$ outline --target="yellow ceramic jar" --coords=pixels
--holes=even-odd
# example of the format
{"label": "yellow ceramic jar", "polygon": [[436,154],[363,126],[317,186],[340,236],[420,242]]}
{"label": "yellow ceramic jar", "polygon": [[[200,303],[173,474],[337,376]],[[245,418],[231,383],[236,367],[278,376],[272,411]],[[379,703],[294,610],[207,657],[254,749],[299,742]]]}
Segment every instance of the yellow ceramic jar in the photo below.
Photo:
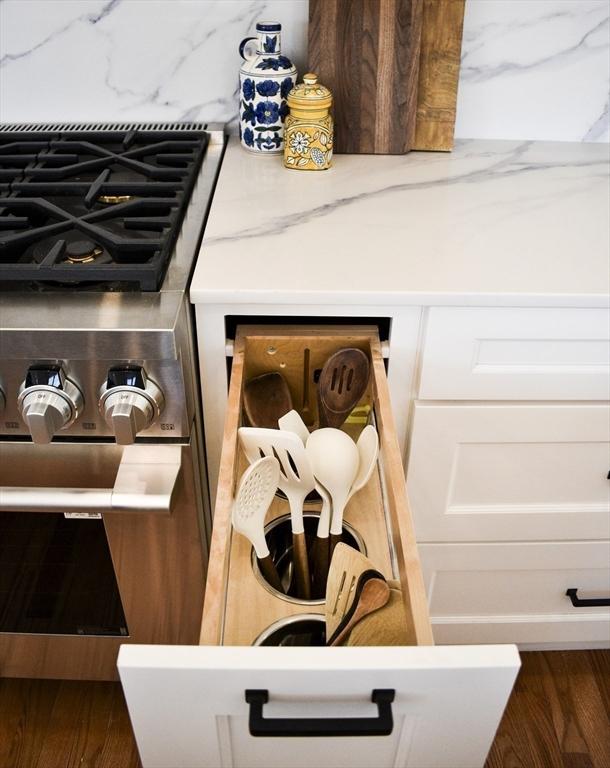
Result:
{"label": "yellow ceramic jar", "polygon": [[294,87],[287,96],[287,101],[290,112],[285,121],[284,130],[284,163],[286,168],[301,170],[325,170],[331,166],[333,143],[333,122],[330,110],[332,95],[328,88],[318,83],[317,75],[310,73],[304,75],[304,82]]}

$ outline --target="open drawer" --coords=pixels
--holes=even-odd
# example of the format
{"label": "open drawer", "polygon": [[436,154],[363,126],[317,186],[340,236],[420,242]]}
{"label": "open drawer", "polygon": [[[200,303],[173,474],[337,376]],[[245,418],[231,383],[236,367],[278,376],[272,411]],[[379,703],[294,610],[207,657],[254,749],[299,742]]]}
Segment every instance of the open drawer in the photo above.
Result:
{"label": "open drawer", "polygon": [[[409,766],[442,768],[483,765],[516,675],[520,662],[514,646],[434,647],[419,559],[406,494],[402,463],[394,428],[383,358],[375,327],[306,327],[242,326],[237,333],[226,414],[223,448],[199,647],[122,646],[118,666],[144,768],[262,767],[297,768],[314,764],[329,767]],[[358,347],[368,355],[371,366],[370,384],[357,412],[367,415],[379,432],[380,451],[377,470],[368,483],[350,502],[344,515],[365,544],[367,556],[386,577],[400,581],[408,640],[402,647],[255,647],[251,645],[268,626],[298,614],[324,614],[323,601],[305,605],[275,595],[254,571],[250,544],[231,530],[231,509],[236,485],[247,464],[238,442],[244,382],[267,371],[280,371],[288,381],[294,405],[312,426],[317,420],[315,378],[330,354],[344,347]],[[275,498],[267,520],[287,513],[287,501]],[[364,419],[350,419],[344,429],[355,437]]]}

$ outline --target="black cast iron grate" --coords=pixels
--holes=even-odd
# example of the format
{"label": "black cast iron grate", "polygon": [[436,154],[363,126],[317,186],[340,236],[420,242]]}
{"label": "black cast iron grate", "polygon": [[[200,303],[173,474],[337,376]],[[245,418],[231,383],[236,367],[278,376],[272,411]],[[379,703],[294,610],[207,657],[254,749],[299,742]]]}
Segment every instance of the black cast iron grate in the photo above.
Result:
{"label": "black cast iron grate", "polygon": [[203,130],[160,130],[136,128],[122,130],[35,130],[0,132],[0,287],[4,289],[49,286],[68,290],[92,287],[97,290],[158,290],[163,279],[208,142],[208,134]]}

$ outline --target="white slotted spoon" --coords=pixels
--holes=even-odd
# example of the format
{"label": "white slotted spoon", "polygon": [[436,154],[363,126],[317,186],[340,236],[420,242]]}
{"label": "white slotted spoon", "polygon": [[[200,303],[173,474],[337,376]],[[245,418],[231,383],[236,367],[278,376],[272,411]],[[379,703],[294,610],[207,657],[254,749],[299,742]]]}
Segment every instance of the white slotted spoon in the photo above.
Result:
{"label": "white slotted spoon", "polygon": [[303,599],[310,599],[311,590],[308,560],[303,520],[303,507],[306,496],[315,488],[315,481],[307,455],[301,439],[294,433],[282,430],[242,427],[238,432],[241,443],[248,459],[251,463],[258,460],[262,456],[274,456],[280,464],[278,486],[285,494],[290,505],[294,568],[297,596]]}
{"label": "white slotted spoon", "polygon": [[263,576],[272,587],[281,592],[283,591],[279,576],[270,554],[265,537],[264,528],[265,517],[277,489],[280,473],[280,465],[276,458],[271,456],[257,460],[248,467],[242,476],[232,508],[232,524],[236,531],[246,537],[252,544],[256,553],[259,568]]}

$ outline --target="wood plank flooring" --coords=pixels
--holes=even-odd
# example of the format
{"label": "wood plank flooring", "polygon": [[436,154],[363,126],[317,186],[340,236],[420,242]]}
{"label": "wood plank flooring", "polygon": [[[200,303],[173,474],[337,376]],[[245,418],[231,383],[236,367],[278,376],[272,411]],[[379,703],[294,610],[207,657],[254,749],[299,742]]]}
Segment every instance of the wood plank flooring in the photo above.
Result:
{"label": "wood plank flooring", "polygon": [[[487,761],[486,768],[610,768],[610,651],[580,651],[576,652],[538,652],[522,653],[522,668]],[[122,692],[119,683],[103,683],[2,679],[0,683],[0,768],[141,768]]]}

